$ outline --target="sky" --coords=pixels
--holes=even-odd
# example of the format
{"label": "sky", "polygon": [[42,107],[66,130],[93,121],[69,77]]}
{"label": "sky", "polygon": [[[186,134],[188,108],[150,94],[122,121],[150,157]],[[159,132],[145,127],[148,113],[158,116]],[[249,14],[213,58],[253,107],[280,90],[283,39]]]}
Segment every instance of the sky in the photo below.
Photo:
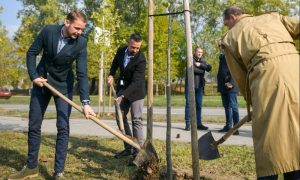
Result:
{"label": "sky", "polygon": [[16,0],[0,0],[0,4],[3,8],[2,14],[1,12],[0,15],[0,21],[1,21],[3,26],[5,26],[5,27],[8,32],[8,36],[12,39],[12,38],[14,34],[18,29],[18,28],[20,25],[20,19],[17,18],[17,14],[18,12],[22,7],[22,3]]}

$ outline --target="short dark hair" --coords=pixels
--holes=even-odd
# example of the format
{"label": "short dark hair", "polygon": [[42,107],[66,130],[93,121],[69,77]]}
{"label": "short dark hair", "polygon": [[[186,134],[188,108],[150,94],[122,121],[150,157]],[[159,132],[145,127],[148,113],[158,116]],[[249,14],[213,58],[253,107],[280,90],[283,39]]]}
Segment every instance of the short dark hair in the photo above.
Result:
{"label": "short dark hair", "polygon": [[223,13],[223,17],[224,15],[225,19],[229,19],[230,16],[228,16],[232,14],[234,15],[238,15],[238,16],[242,14],[245,14],[246,13],[244,9],[238,6],[231,6],[227,8],[226,8]]}
{"label": "short dark hair", "polygon": [[68,14],[66,19],[72,22],[78,19],[82,20],[83,22],[87,23],[87,16],[80,10],[74,10],[72,11]]}
{"label": "short dark hair", "polygon": [[194,53],[197,49],[201,49],[203,52],[203,50],[200,46],[196,46],[194,49]]}
{"label": "short dark hair", "polygon": [[133,41],[132,40],[136,42],[141,42],[142,41],[142,37],[141,37],[140,33],[135,33],[131,34],[131,35],[129,39],[129,41]]}

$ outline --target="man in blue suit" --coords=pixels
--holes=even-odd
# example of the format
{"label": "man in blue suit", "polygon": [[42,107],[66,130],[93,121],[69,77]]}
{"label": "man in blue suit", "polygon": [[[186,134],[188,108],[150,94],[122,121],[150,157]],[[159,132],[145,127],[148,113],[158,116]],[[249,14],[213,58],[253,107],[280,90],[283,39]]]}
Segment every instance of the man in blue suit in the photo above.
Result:
{"label": "man in blue suit", "polygon": [[[78,89],[86,118],[95,114],[89,104],[89,93],[87,71],[87,60],[86,39],[80,36],[86,25],[87,17],[80,11],[75,10],[69,13],[65,21],[64,25],[48,25],[44,27],[28,50],[26,60],[27,67],[30,78],[33,82],[33,86],[30,103],[28,137],[28,154],[27,163],[21,171],[8,177],[8,179],[24,179],[38,176],[38,156],[41,138],[41,127],[44,114],[51,98],[53,96],[57,112],[57,133],[55,159],[54,179],[62,179],[67,152],[69,132],[69,119],[71,111],[71,106],[66,103],[63,99],[54,94],[42,85],[46,81],[70,99],[73,97],[73,91],[74,75],[72,66],[74,61],[76,61],[76,72],[78,84]],[[42,58],[36,68],[36,57],[43,50]]]}
{"label": "man in blue suit", "polygon": [[[235,82],[232,77],[227,65],[225,57],[224,51],[221,46],[221,42],[218,43],[221,53],[219,57],[220,62],[219,63],[219,67],[217,76],[218,92],[220,92],[221,93],[222,103],[225,111],[226,123],[222,130],[221,128],[218,132],[226,132],[239,122],[239,113],[237,97],[238,92],[238,88]],[[233,135],[238,135],[240,131],[236,131]]]}

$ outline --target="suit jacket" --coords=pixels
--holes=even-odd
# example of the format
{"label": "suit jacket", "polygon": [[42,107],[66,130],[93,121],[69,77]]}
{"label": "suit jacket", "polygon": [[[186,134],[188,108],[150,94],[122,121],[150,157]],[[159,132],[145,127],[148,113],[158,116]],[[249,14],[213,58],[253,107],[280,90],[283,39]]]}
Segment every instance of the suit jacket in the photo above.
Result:
{"label": "suit jacket", "polygon": [[[127,46],[123,47],[120,47],[117,52],[113,60],[110,71],[110,75],[113,76],[115,75],[117,70],[119,69],[120,70],[120,74],[118,79],[117,80],[117,92],[118,96],[122,95],[131,102],[142,99],[144,99],[145,95],[146,95],[145,76],[146,63],[146,59],[143,53],[144,52],[139,51],[129,62],[126,67],[125,69],[124,67],[124,63],[125,51],[127,48]],[[121,81],[123,81],[123,85],[122,86]]]}
{"label": "suit jacket", "polygon": [[[33,43],[30,47],[27,53],[26,62],[29,75],[31,80],[33,80],[41,76],[48,79],[48,83],[58,90],[62,93],[65,94],[73,91],[74,78],[73,67],[73,63],[76,59],[76,72],[80,97],[81,100],[89,100],[88,82],[87,71],[87,60],[86,39],[80,36],[76,39],[70,39],[67,43],[59,53],[57,53],[57,48],[59,39],[61,35],[61,30],[64,25],[46,25],[36,38]],[[42,56],[40,62],[36,68],[36,56],[43,50]]]}
{"label": "suit jacket", "polygon": [[[220,54],[219,58],[220,62],[219,63],[219,67],[217,77],[218,91],[221,93],[229,93],[233,92],[237,93],[238,91],[237,85],[236,84],[232,77],[227,65],[226,61],[225,56],[224,54]],[[229,83],[228,82],[232,84],[233,86],[233,88],[230,88],[230,89],[225,86],[225,83]]]}
{"label": "suit jacket", "polygon": [[[206,62],[203,58],[201,58],[198,60],[194,57],[193,58],[194,79],[194,84],[195,88],[204,88],[205,84],[205,80],[204,76],[206,70],[208,72],[211,71],[211,65]],[[188,90],[188,86],[187,71],[186,69],[185,87],[187,91]],[[201,63],[200,67],[198,67],[196,66],[196,62],[200,62]]]}

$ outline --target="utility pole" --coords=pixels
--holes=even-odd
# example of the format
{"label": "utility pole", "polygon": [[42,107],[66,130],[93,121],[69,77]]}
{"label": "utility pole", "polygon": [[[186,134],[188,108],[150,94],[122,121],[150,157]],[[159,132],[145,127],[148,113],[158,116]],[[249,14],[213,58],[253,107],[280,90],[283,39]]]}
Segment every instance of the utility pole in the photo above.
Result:
{"label": "utility pole", "polygon": [[188,85],[190,109],[191,130],[191,135],[192,155],[193,179],[195,180],[199,180],[200,176],[199,171],[199,157],[198,142],[196,118],[195,97],[194,76],[193,64],[192,45],[191,31],[190,18],[189,2],[188,0],[184,0],[184,13],[185,29],[186,35],[187,55],[187,67]]}

